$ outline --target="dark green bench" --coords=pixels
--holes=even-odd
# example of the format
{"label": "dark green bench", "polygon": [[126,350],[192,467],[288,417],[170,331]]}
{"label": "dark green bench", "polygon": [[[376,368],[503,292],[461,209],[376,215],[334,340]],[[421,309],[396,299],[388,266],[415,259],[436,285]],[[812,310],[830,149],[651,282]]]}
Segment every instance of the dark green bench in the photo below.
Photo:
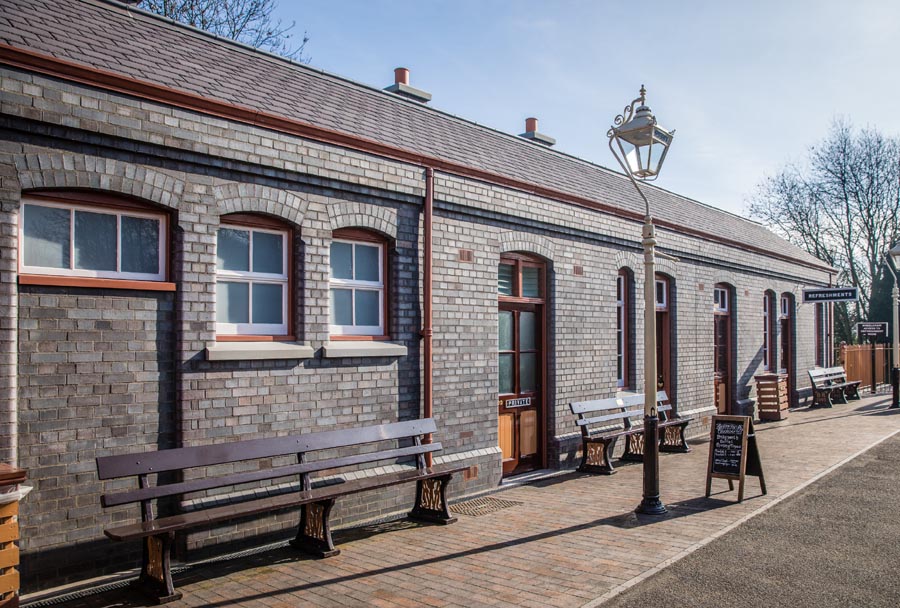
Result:
{"label": "dark green bench", "polygon": [[[140,521],[105,529],[106,536],[117,541],[143,540],[143,563],[138,584],[161,604],[179,599],[183,596],[175,590],[170,569],[171,549],[176,532],[213,525],[221,522],[293,508],[301,508],[299,527],[291,546],[321,558],[339,554],[332,541],[329,517],[336,499],[343,496],[406,483],[416,482],[416,500],[409,517],[416,520],[445,524],[457,521],[448,510],[446,490],[453,473],[466,469],[457,464],[425,467],[425,455],[442,449],[439,443],[422,444],[423,436],[436,431],[435,421],[430,418],[359,428],[102,457],[96,459],[98,476],[101,480],[135,477],[137,488],[103,494],[100,501],[103,507],[131,504],[140,504]],[[154,515],[153,501],[188,495],[285,478],[297,478],[296,488],[278,494],[221,505],[212,505],[162,517]],[[315,487],[310,474],[327,470],[330,478],[341,468],[409,457],[416,458],[416,467],[400,472],[391,472]],[[158,485],[157,474],[180,474],[199,467],[208,475]],[[207,468],[236,463],[246,464],[259,461],[255,470],[217,475]],[[356,453],[339,457],[317,458],[324,450]],[[291,455],[293,463],[276,466],[272,459]]]}

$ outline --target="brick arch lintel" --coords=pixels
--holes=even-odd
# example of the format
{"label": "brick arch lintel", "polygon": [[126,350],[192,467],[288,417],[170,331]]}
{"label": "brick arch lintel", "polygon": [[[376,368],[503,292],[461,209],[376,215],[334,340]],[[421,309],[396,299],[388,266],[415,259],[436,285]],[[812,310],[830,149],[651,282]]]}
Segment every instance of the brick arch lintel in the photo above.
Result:
{"label": "brick arch lintel", "polygon": [[552,262],[555,258],[555,248],[553,242],[542,236],[529,233],[509,231],[500,232],[499,239],[500,253],[519,251],[538,255]]}
{"label": "brick arch lintel", "polygon": [[301,225],[309,205],[308,197],[281,189],[253,183],[239,182],[228,182],[216,185],[213,189],[217,208],[220,215],[235,213],[258,213],[278,217],[297,226]]}
{"label": "brick arch lintel", "polygon": [[23,191],[35,189],[90,189],[133,196],[172,209],[179,209],[185,188],[185,181],[165,172],[125,161],[76,153],[41,152],[17,155],[15,161],[19,183]]}
{"label": "brick arch lintel", "polygon": [[373,230],[396,240],[398,232],[398,226],[397,213],[395,209],[358,202],[342,201],[337,203],[331,202],[327,207],[331,229],[334,230],[342,228],[361,228]]}

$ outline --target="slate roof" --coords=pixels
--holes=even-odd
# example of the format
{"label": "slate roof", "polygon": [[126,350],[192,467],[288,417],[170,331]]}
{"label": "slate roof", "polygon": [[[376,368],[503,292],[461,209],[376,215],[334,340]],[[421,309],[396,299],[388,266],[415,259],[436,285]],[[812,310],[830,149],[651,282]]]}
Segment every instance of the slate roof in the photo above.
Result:
{"label": "slate roof", "polygon": [[[644,206],[626,176],[517,137],[496,131],[414,102],[240,45],[166,20],[101,0],[0,0],[0,39],[2,43],[214,99],[275,114],[309,124],[374,140],[413,152],[472,167],[641,214]],[[655,218],[745,243],[819,267],[828,266],[754,222],[659,188],[646,188]]]}

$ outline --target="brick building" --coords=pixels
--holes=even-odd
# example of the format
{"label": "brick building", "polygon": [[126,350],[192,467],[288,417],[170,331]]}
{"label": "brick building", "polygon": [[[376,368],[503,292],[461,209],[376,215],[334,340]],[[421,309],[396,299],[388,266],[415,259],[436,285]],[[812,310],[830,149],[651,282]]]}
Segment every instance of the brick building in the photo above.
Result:
{"label": "brick building", "polygon": [[[23,572],[27,589],[124,567],[139,549],[106,542],[102,526],[127,514],[100,508],[95,456],[402,420],[421,416],[430,375],[442,456],[471,465],[469,478],[454,481],[454,497],[489,490],[504,476],[527,470],[572,466],[580,446],[568,403],[641,387],[641,202],[625,176],[556,151],[533,124],[526,137],[501,133],[436,110],[402,77],[386,91],[361,85],[102,0],[4,0],[0,25],[0,458],[26,468],[35,489],[22,506]],[[660,379],[697,435],[715,411],[750,412],[753,376],[765,369],[786,371],[795,401],[806,395],[806,369],[825,362],[831,337],[828,310],[798,303],[802,287],[830,285],[834,270],[754,223],[658,188],[647,187],[662,250],[680,261],[659,261],[657,283]],[[295,519],[292,513],[193,534],[185,546],[196,555],[248,539],[282,538]],[[407,489],[339,502],[337,524],[392,514],[411,505]],[[433,325],[427,332],[425,287],[428,231],[432,236]],[[426,341],[433,340],[432,370],[425,364]],[[425,221],[426,202],[433,204],[433,222]]]}

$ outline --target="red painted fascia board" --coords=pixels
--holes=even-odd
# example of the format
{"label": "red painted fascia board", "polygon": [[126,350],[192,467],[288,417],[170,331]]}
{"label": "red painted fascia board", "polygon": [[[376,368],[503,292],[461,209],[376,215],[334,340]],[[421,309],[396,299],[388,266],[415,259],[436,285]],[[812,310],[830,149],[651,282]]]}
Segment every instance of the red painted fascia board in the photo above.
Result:
{"label": "red painted fascia board", "polygon": [[[408,150],[389,145],[361,136],[340,132],[257,110],[243,105],[220,101],[101,69],[0,43],[0,63],[68,80],[182,108],[193,111],[339,146],[389,159],[435,169],[451,174],[506,187],[527,193],[607,213],[614,216],[642,223],[644,215],[585,198],[458,163],[424,155]],[[751,245],[663,220],[655,220],[656,225],[673,231],[787,261],[817,270],[832,273],[836,271],[832,268],[811,263]]]}

